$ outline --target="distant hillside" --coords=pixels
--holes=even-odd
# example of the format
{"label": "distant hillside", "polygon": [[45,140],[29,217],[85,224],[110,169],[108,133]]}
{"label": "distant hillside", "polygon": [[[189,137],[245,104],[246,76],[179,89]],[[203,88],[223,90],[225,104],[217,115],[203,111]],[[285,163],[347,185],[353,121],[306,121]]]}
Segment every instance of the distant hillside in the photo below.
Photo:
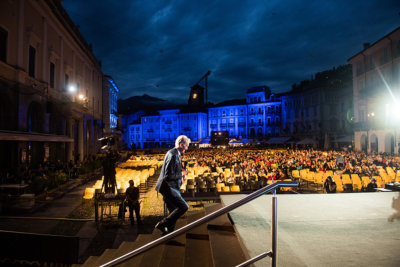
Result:
{"label": "distant hillside", "polygon": [[154,97],[145,94],[141,96],[133,96],[126,99],[122,99],[117,101],[118,109],[118,114],[130,114],[135,112],[139,110],[143,110],[149,112],[158,110],[162,109],[166,109],[175,108],[177,105],[162,99]]}

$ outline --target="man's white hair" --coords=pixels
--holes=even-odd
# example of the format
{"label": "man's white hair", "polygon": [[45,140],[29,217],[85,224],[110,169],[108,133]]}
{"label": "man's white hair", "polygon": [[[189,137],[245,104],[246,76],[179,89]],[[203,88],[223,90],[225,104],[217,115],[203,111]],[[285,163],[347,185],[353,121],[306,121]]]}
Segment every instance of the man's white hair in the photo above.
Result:
{"label": "man's white hair", "polygon": [[181,136],[178,136],[175,142],[175,147],[178,148],[179,146],[179,144],[183,143],[188,145],[188,147],[191,141],[188,137],[184,135],[179,135]]}

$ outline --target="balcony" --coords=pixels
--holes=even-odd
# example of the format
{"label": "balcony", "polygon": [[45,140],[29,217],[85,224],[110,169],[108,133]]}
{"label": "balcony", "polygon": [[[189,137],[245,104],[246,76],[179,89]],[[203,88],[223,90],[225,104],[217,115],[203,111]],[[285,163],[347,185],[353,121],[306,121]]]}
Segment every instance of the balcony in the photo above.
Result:
{"label": "balcony", "polygon": [[225,123],[221,124],[220,125],[221,128],[226,128],[227,126],[227,124]]}
{"label": "balcony", "polygon": [[235,123],[228,123],[228,127],[235,127]]}
{"label": "balcony", "polygon": [[210,124],[210,128],[215,129],[213,128],[217,128],[217,124]]}
{"label": "balcony", "polygon": [[167,120],[163,123],[166,124],[172,124],[172,121],[171,120]]}
{"label": "balcony", "polygon": [[189,132],[193,129],[190,127],[184,127],[184,129],[183,130],[187,132]]}
{"label": "balcony", "polygon": [[246,125],[246,123],[244,122],[239,122],[238,126],[241,127],[245,127]]}

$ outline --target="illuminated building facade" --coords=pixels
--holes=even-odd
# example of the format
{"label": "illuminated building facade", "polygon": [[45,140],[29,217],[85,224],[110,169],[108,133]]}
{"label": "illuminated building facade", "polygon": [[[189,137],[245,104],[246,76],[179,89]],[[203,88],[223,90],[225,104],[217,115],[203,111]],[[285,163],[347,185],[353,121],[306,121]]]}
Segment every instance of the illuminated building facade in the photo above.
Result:
{"label": "illuminated building facade", "polygon": [[399,107],[400,73],[400,26],[371,45],[367,43],[364,44],[364,49],[352,57],[348,60],[353,66],[353,96],[354,100],[355,142],[355,149],[359,151],[374,152],[399,153],[400,143],[399,135],[400,121],[399,116],[400,112]]}
{"label": "illuminated building facade", "polygon": [[207,114],[202,112],[192,112],[186,113],[185,111],[178,109],[172,109],[170,110],[160,110],[157,115],[145,116],[141,116],[141,123],[136,123],[128,125],[129,139],[129,146],[132,146],[132,142],[137,148],[141,148],[174,146],[175,141],[178,136],[183,134],[189,137],[192,141],[196,141],[207,136]]}
{"label": "illuminated building facade", "polygon": [[0,168],[16,169],[21,165],[37,166],[44,161],[67,161],[75,159],[83,160],[87,156],[95,154],[98,147],[96,141],[102,134],[102,76],[101,65],[92,52],[91,46],[86,42],[61,5],[60,1],[0,1],[0,119]]}
{"label": "illuminated building facade", "polygon": [[107,104],[104,105],[105,110],[103,110],[103,111],[104,119],[103,117],[105,133],[110,132],[117,127],[118,116],[117,105],[117,100],[119,89],[116,84],[112,77],[107,75],[104,75],[103,80],[103,92],[104,96],[103,98],[103,102]]}
{"label": "illuminated building facade", "polygon": [[[125,143],[129,146],[134,143],[136,147],[145,148],[150,147],[169,146],[173,146],[177,136],[183,134],[189,137],[192,141],[196,141],[211,135],[211,131],[229,131],[230,137],[243,137],[260,138],[279,135],[281,131],[281,102],[280,97],[273,95],[268,87],[256,87],[248,90],[246,96],[246,100],[240,101],[239,105],[234,101],[229,103],[225,102],[219,106],[208,108],[208,113],[177,109],[165,110],[161,110],[155,115],[141,116],[141,122],[127,123],[125,128],[130,136],[124,136]],[[122,121],[126,120],[126,115]]]}
{"label": "illuminated building facade", "polygon": [[211,136],[211,131],[228,131],[230,137],[235,137],[262,138],[268,136],[275,136],[280,134],[281,130],[281,100],[279,96],[273,95],[268,87],[256,87],[248,89],[246,96],[246,100],[243,104],[229,105],[223,104],[220,106],[209,108],[208,112],[209,118],[209,130],[208,135]]}

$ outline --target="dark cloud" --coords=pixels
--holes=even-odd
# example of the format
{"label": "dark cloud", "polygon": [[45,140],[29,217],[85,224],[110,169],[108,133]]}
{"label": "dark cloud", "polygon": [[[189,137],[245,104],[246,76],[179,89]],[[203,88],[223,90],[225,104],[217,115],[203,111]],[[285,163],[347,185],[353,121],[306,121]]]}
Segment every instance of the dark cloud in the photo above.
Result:
{"label": "dark cloud", "polygon": [[346,64],[346,60],[361,50],[363,42],[374,42],[400,25],[400,5],[395,1],[277,1],[258,1],[254,0],[232,1],[187,1],[183,0],[161,1],[129,1],[67,0],[62,3],[75,23],[81,26],[80,30],[90,44],[92,43],[95,54],[103,63],[103,73],[113,76],[120,88],[120,98],[145,94],[178,102],[186,102],[190,86],[197,82],[208,70],[212,71],[209,81],[209,100],[215,102],[236,98],[243,98],[247,88],[260,85],[269,85],[274,92],[284,92],[290,90],[292,84],[311,77],[314,73],[340,65]]}

